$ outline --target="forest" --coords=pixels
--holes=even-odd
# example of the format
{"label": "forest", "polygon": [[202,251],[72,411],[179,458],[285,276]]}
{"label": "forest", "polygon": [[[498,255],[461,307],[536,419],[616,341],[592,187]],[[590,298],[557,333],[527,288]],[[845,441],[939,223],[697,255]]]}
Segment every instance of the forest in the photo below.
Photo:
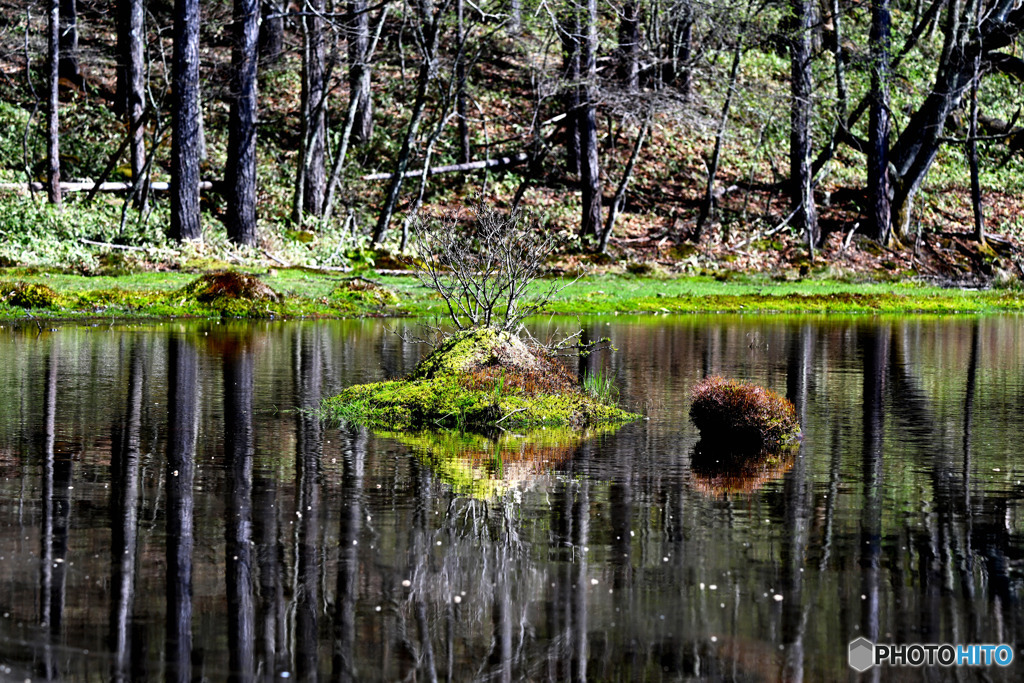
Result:
{"label": "forest", "polygon": [[558,235],[565,260],[611,268],[693,274],[724,270],[923,277],[939,282],[1009,285],[1021,279],[1021,83],[1024,61],[1017,56],[1024,11],[1009,0],[819,0],[585,0],[380,0],[234,0],[3,1],[0,24],[0,266],[53,267],[91,275],[110,268],[159,269],[230,264],[349,268],[369,261],[385,268],[416,251],[417,227],[446,212],[477,204],[528,211],[538,228]]}

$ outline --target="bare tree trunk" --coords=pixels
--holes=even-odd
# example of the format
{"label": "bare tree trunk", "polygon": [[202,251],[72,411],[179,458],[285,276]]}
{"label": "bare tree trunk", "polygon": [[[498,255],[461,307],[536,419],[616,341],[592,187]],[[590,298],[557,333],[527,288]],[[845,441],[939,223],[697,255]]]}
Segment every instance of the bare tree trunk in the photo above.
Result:
{"label": "bare tree trunk", "polygon": [[371,84],[369,14],[366,0],[354,0],[349,3],[349,12],[354,14],[350,28],[349,49],[350,75],[349,81],[350,91],[350,98],[356,102],[355,116],[352,131],[356,141],[361,144],[368,142],[372,136],[374,122],[373,117]]}
{"label": "bare tree trunk", "polygon": [[457,12],[457,38],[458,50],[456,59],[455,76],[457,81],[456,102],[456,110],[458,122],[459,146],[460,152],[459,163],[468,163],[471,157],[470,138],[466,106],[466,75],[465,52],[464,48],[466,40],[466,34],[464,22],[464,0],[457,0],[456,8]]}
{"label": "bare tree trunk", "polygon": [[581,170],[581,154],[578,118],[578,110],[580,103],[579,85],[580,79],[580,31],[579,12],[575,5],[570,4],[570,9],[560,17],[558,31],[563,50],[563,79],[565,87],[562,97],[567,115],[564,120],[566,141],[566,172],[578,176]]}
{"label": "bare tree trunk", "polygon": [[872,17],[869,41],[871,46],[872,57],[868,168],[868,189],[871,214],[869,222],[871,226],[871,236],[886,244],[891,238],[891,188],[888,168],[889,164],[889,94],[888,85],[891,30],[889,0],[871,0]]}
{"label": "bare tree trunk", "polygon": [[791,92],[790,167],[791,201],[796,226],[804,231],[809,249],[812,256],[819,237],[816,210],[813,194],[813,175],[811,167],[811,147],[812,92],[811,51],[812,10],[810,0],[792,0],[791,9],[795,34],[791,42]]}
{"label": "bare tree trunk", "polygon": [[303,118],[302,139],[297,166],[297,175],[295,199],[293,207],[293,221],[301,225],[303,213],[319,216],[323,208],[326,186],[325,152],[326,148],[325,99],[327,93],[325,87],[325,57],[323,23],[324,0],[306,0],[306,10],[301,20],[303,33],[302,105]]}
{"label": "bare tree trunk", "polygon": [[581,102],[578,112],[578,123],[581,155],[580,162],[582,194],[582,219],[580,232],[581,238],[592,237],[599,240],[601,227],[602,198],[596,113],[597,90],[595,82],[596,78],[597,24],[598,17],[596,0],[587,0],[587,10],[580,66],[581,75],[584,79],[581,91]]}
{"label": "bare tree trunk", "polygon": [[59,70],[60,48],[59,38],[60,26],[60,7],[59,0],[51,0],[48,15],[48,96],[47,119],[47,192],[50,203],[59,205],[62,200],[60,181],[59,122]]}
{"label": "bare tree trunk", "polygon": [[610,209],[605,227],[602,233],[598,249],[599,253],[605,253],[609,239],[613,232],[615,222],[625,203],[626,191],[632,176],[634,166],[651,125],[652,117],[650,113],[645,119],[634,143],[630,157],[627,163]]}
{"label": "bare tree trunk", "polygon": [[716,135],[711,158],[708,162],[708,172],[706,188],[700,211],[694,229],[689,238],[693,242],[699,242],[707,221],[712,217],[716,205],[715,184],[725,132],[728,122],[732,99],[736,88],[743,49],[741,30],[736,39],[728,86],[720,117],[719,125]]}
{"label": "bare tree trunk", "polygon": [[[356,124],[359,109],[363,99],[361,93],[357,91],[352,91],[347,109],[345,121],[338,147],[338,151],[334,157],[328,178],[322,213],[323,221],[329,221],[333,213],[336,194],[348,149]],[[373,38],[362,57],[368,74],[369,70],[368,65],[376,48],[388,11],[386,4],[382,9],[378,19]],[[368,75],[365,79],[360,79],[360,87],[370,88],[370,80]],[[370,121],[372,129],[372,111]],[[372,98],[367,100],[372,103]]]}
{"label": "bare tree trunk", "polygon": [[227,193],[227,232],[230,240],[238,244],[255,245],[257,240],[256,185],[257,74],[259,25],[259,0],[234,0],[233,18],[234,22],[234,42],[232,52],[232,79],[230,120],[225,177]]}
{"label": "bare tree trunk", "polygon": [[259,26],[259,59],[264,64],[270,64],[278,62],[284,50],[284,17],[280,16],[286,11],[287,5],[283,0],[264,0],[261,4],[261,20]]}
{"label": "bare tree trunk", "polygon": [[510,0],[510,4],[508,26],[509,33],[514,36],[520,33],[522,25],[522,0]]}
{"label": "bare tree trunk", "polygon": [[172,124],[171,185],[171,223],[170,236],[179,241],[200,239],[202,235],[200,222],[199,191],[199,169],[201,146],[199,91],[199,25],[200,17],[198,0],[175,0],[173,36],[173,95],[171,105]]}
{"label": "bare tree trunk", "polygon": [[[144,56],[144,0],[118,0],[118,36],[117,107],[125,113],[129,128],[128,141],[133,187],[140,187],[144,182],[144,171],[146,164],[146,154],[143,121],[145,107]],[[136,193],[135,202],[140,209],[145,209],[148,192],[143,190]]]}
{"label": "bare tree trunk", "polygon": [[432,0],[420,0],[419,6],[421,33],[422,62],[417,79],[417,89],[406,133],[385,198],[385,202],[382,208],[372,235],[371,244],[378,245],[382,242],[390,224],[398,198],[426,104],[429,86],[436,76],[435,53],[437,27],[441,11],[435,16]]}
{"label": "bare tree trunk", "polygon": [[78,53],[77,8],[77,0],[60,0],[60,49],[59,70],[60,78],[66,79],[77,86],[81,86],[83,82],[80,70]]}
{"label": "bare tree trunk", "polygon": [[618,67],[619,77],[624,87],[631,92],[639,90],[640,24],[641,13],[639,0],[628,0],[623,8],[618,29],[618,56],[619,62]]}
{"label": "bare tree trunk", "polygon": [[[967,154],[969,163],[973,214],[974,222],[974,239],[982,246],[986,245],[986,240],[981,190],[977,144],[978,118],[978,91],[981,75],[981,54],[979,50],[974,56],[974,75],[971,83],[970,98],[970,117],[967,147]],[[981,4],[980,0],[973,0],[974,11],[973,13],[974,29],[971,34],[977,39],[980,20]]]}

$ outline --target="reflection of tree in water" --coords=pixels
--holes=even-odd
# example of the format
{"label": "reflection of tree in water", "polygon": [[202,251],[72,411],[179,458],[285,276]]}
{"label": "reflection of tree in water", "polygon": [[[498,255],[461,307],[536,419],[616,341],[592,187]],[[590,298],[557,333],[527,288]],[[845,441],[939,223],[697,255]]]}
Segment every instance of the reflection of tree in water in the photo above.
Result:
{"label": "reflection of tree in water", "polygon": [[697,442],[691,455],[690,484],[693,489],[711,497],[727,497],[735,495],[749,495],[759,490],[767,483],[780,479],[793,467],[799,446],[782,449],[769,449],[758,451],[743,451],[735,452],[716,446],[709,446],[703,442]]}
{"label": "reflection of tree in water", "polygon": [[169,429],[166,472],[166,619],[165,652],[168,681],[187,682],[192,679],[192,580],[194,537],[194,494],[193,487],[198,416],[198,352],[190,342],[178,336],[172,336],[169,343]]}

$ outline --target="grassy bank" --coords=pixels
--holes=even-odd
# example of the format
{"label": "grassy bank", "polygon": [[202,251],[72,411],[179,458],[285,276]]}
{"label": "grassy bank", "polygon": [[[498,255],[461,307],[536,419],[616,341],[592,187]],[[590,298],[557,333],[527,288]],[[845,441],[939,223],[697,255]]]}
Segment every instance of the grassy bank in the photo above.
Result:
{"label": "grassy bank", "polygon": [[[299,269],[271,270],[255,274],[276,296],[232,302],[229,298],[204,297],[196,288],[198,273],[156,272],[90,277],[25,269],[0,269],[0,320],[102,318],[135,319],[174,317],[314,317],[335,318],[368,316],[447,315],[445,305],[410,276],[351,275]],[[1024,311],[1024,293],[1016,289],[967,290],[948,289],[911,282],[856,282],[825,279],[779,280],[765,276],[703,277],[668,278],[612,274],[589,276],[558,294],[544,310],[553,314],[738,312],[745,313],[988,313]]]}

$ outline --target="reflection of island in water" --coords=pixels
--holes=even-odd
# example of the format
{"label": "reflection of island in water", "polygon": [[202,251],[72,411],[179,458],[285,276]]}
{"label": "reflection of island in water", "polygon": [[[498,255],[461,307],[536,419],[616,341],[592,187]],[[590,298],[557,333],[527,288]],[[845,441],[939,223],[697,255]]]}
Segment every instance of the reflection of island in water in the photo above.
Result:
{"label": "reflection of island in water", "polygon": [[384,432],[380,434],[410,447],[414,455],[459,494],[483,500],[498,498],[512,490],[521,491],[541,485],[549,480],[551,473],[572,458],[579,445],[599,434],[614,431],[615,425],[583,430],[553,429],[532,430],[524,433],[505,433],[495,437],[454,430],[428,430],[417,432]]}
{"label": "reflection of island in water", "polygon": [[755,492],[771,481],[782,477],[793,466],[800,444],[761,450],[738,450],[718,445],[711,446],[701,439],[696,445],[691,456],[691,486],[701,493],[716,497],[727,497],[738,494],[743,495]]}

